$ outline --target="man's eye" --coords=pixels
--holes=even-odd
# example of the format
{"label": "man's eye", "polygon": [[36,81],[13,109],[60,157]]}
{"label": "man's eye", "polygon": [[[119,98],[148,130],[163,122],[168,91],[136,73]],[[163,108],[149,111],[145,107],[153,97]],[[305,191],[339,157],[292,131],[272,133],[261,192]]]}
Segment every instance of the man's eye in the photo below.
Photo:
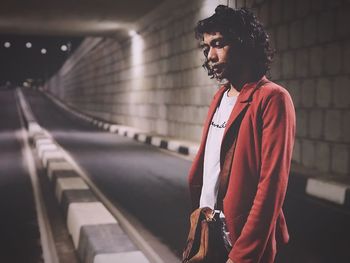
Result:
{"label": "man's eye", "polygon": [[203,53],[206,57],[208,55],[209,51],[209,49],[208,48],[204,48],[203,51]]}
{"label": "man's eye", "polygon": [[224,46],[223,43],[224,42],[219,41],[215,41],[214,43],[214,47],[222,48]]}

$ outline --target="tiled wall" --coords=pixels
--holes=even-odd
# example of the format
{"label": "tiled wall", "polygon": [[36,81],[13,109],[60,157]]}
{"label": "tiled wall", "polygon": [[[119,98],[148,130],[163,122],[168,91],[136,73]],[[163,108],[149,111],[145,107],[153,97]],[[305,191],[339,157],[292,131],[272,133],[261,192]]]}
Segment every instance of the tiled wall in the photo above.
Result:
{"label": "tiled wall", "polygon": [[276,59],[271,72],[273,79],[287,88],[291,94],[296,108],[297,120],[297,136],[293,159],[297,163],[314,170],[317,175],[349,175],[350,121],[350,26],[350,1],[290,0],[276,1],[261,1],[256,7],[259,16],[267,27],[273,39],[276,52]]}
{"label": "tiled wall", "polygon": [[[138,34],[119,40],[111,38],[87,38],[79,49],[71,57],[58,74],[51,79],[48,89],[65,101],[80,110],[102,119],[136,127],[160,134],[199,142],[203,123],[210,101],[217,87],[215,81],[209,79],[201,66],[204,60],[194,37],[193,29],[196,22],[212,13],[218,2],[226,5],[227,1],[202,0],[181,1],[167,1],[151,13],[139,20]],[[327,175],[349,175],[350,145],[350,26],[350,1],[300,0],[253,0],[239,1],[229,0],[230,6],[246,6],[252,8],[267,28],[276,50],[275,60],[271,72],[271,78],[286,87],[293,97],[297,115],[297,136],[293,158],[294,163],[306,168],[320,176]]]}

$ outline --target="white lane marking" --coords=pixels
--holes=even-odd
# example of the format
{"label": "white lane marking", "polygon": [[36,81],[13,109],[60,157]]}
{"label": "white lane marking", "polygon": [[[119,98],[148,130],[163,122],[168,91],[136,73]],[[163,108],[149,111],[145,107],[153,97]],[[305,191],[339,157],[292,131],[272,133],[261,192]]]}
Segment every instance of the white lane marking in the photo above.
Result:
{"label": "white lane marking", "polygon": [[22,145],[22,154],[24,157],[25,164],[28,170],[31,183],[33,190],[34,199],[35,203],[37,218],[39,227],[40,236],[40,240],[43,253],[43,258],[45,263],[59,263],[58,257],[56,249],[55,244],[51,230],[50,223],[48,219],[47,211],[43,201],[42,193],[40,189],[40,185],[37,174],[34,159],[31,152],[28,140],[28,134],[24,127],[22,116],[19,106],[18,99],[16,99],[17,112],[18,112],[21,124],[21,132],[15,133]]}
{"label": "white lane marking", "polygon": [[104,206],[101,202],[90,202],[88,203],[73,203],[69,204],[67,219],[67,224],[69,232],[72,236],[73,242],[76,249],[78,248],[80,235],[80,230],[82,226],[87,225],[97,225],[102,224],[117,223],[117,221],[112,215]]}
{"label": "white lane marking", "polygon": [[337,184],[330,182],[322,181],[318,179],[311,178],[307,180],[306,191],[307,194],[336,203],[341,205],[345,203],[346,193],[347,187],[343,185]]}
{"label": "white lane marking", "polygon": [[148,259],[147,259],[141,251],[131,251],[129,252],[116,253],[104,254],[97,254],[94,258],[94,259],[93,263],[114,263],[118,262],[125,263],[136,263],[134,262],[141,263],[149,263]]}
{"label": "white lane marking", "polygon": [[73,177],[69,178],[58,178],[56,181],[56,186],[55,190],[57,201],[58,199],[59,204],[61,203],[62,195],[63,191],[68,190],[85,190],[89,189],[88,185],[79,177]]}

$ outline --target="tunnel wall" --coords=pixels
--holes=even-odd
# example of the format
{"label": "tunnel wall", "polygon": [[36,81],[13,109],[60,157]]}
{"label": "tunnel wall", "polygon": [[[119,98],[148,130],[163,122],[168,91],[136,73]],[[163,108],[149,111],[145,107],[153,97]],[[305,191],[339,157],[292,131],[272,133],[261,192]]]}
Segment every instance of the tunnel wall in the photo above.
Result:
{"label": "tunnel wall", "polygon": [[[214,81],[209,79],[201,66],[204,60],[194,37],[193,29],[196,21],[211,14],[218,3],[226,4],[227,1],[196,0],[191,2],[183,1],[167,1],[149,14],[139,20],[137,34],[121,40],[110,38],[87,38],[81,46],[50,81],[48,87],[50,91],[72,106],[79,110],[101,119],[135,127],[159,134],[198,142],[209,103],[218,86]],[[273,80],[287,88],[292,96],[295,105],[297,118],[297,135],[293,157],[293,165],[305,173],[312,173],[318,176],[349,176],[350,144],[350,82],[349,78],[350,68],[350,16],[349,1],[299,0],[247,0],[245,1],[229,1],[231,5],[251,7],[269,31],[276,52],[275,60],[270,73]]]}

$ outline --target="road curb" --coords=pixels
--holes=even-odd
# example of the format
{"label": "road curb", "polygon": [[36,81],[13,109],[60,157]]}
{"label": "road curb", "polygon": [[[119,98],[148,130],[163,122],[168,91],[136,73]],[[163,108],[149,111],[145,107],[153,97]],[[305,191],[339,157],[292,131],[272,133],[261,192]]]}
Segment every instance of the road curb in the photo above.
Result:
{"label": "road curb", "polygon": [[[50,134],[37,123],[33,114],[22,92],[18,91],[21,109],[32,144],[42,164],[46,171],[46,175],[50,181],[56,194],[56,199],[60,206],[69,232],[73,241],[74,247],[80,259],[83,263],[96,263],[107,262],[140,263],[159,262],[159,260],[150,260],[146,256],[129,237],[124,231],[118,221],[91,188],[89,183],[82,177],[76,167],[67,156],[63,148],[54,140]],[[147,254],[154,253],[153,251]]]}
{"label": "road curb", "polygon": [[[103,121],[85,114],[74,109],[55,97],[51,94],[47,92],[43,92],[48,98],[61,108],[80,119],[90,123],[100,129],[136,140],[137,141],[148,144],[180,154],[189,156],[193,158],[196,154],[199,148],[198,144],[165,137],[155,134],[151,134],[135,128],[123,125],[120,125]],[[289,187],[294,193],[303,194],[327,201],[345,208],[350,208],[350,185],[344,184],[330,180],[319,178],[308,177],[291,172]]]}
{"label": "road curb", "polygon": [[49,93],[45,92],[43,93],[52,101],[61,108],[70,113],[76,117],[80,119],[90,123],[100,129],[109,132],[113,133],[133,139],[137,141],[155,146],[164,149],[184,155],[194,157],[199,149],[199,145],[197,143],[169,138],[155,134],[151,134],[146,132],[139,129],[128,126],[111,123],[106,122],[92,117],[77,111],[64,103]]}

